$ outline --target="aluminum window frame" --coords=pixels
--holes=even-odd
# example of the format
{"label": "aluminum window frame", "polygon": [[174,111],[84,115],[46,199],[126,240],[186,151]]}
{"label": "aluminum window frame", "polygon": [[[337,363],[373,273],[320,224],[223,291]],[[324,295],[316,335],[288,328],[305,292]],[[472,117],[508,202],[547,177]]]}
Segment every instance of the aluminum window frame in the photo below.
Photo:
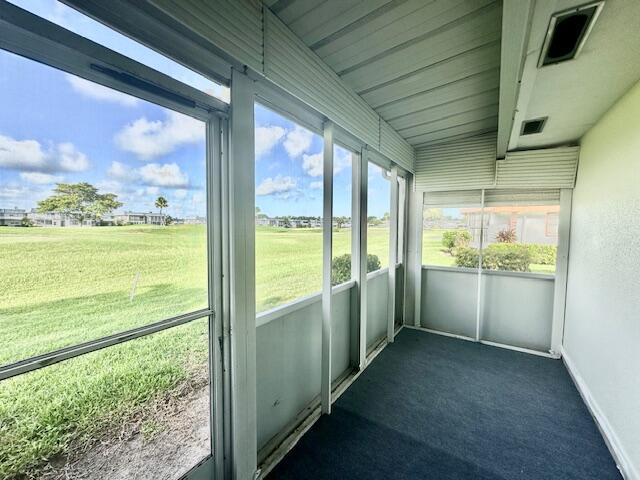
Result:
{"label": "aluminum window frame", "polygon": [[[224,461],[224,436],[228,405],[224,398],[224,385],[229,381],[222,378],[229,375],[224,367],[223,317],[217,320],[215,311],[222,311],[224,300],[222,294],[223,251],[222,220],[222,156],[228,152],[228,125],[226,119],[230,110],[229,105],[190,86],[11,4],[0,0],[0,49],[85,79],[114,90],[128,94],[160,106],[192,117],[205,123],[206,138],[207,256],[207,289],[208,307],[163,319],[143,326],[20,360],[0,367],[0,381],[28,373],[60,362],[124,343],[205,318],[208,322],[210,406],[210,454],[183,475],[182,479],[197,478],[203,475],[223,477]],[[135,79],[134,83],[119,81],[118,77]],[[107,70],[122,75],[104,75]]]}

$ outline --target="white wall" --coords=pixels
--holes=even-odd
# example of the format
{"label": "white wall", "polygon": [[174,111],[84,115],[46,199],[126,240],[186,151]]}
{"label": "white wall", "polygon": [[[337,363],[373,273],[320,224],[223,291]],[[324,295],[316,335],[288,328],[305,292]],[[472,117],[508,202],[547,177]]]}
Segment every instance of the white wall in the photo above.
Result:
{"label": "white wall", "polygon": [[563,347],[570,367],[583,383],[605,430],[610,429],[610,439],[620,454],[619,459],[629,478],[639,479],[640,463],[640,83],[638,83],[610,109],[582,139],[577,182],[573,197],[566,317]]}

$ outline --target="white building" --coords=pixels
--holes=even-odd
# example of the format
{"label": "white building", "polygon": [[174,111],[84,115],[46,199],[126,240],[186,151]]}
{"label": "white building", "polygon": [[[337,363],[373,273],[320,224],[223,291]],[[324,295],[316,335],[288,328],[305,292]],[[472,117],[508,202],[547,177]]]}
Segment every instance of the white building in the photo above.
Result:
{"label": "white building", "polygon": [[22,209],[14,208],[0,208],[0,226],[19,226],[22,224],[22,220],[26,215],[26,210]]}

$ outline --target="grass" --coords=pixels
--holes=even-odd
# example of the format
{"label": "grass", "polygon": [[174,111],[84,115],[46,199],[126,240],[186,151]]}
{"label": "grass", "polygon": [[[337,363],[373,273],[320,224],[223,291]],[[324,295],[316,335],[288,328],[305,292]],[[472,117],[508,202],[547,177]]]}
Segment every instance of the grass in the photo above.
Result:
{"label": "grass", "polygon": [[[425,229],[423,232],[423,239],[422,262],[425,265],[429,265],[451,267],[455,267],[455,257],[446,251],[442,245],[442,233],[447,229]],[[555,265],[534,264],[530,264],[529,269],[534,273],[555,274]]]}
{"label": "grass", "polygon": [[[64,229],[60,228],[35,228],[27,229],[0,227],[0,263],[3,267],[0,290],[0,364],[5,364],[205,307],[207,303],[206,239],[204,225],[184,225],[165,227],[138,226]],[[57,455],[67,452],[74,446],[86,444],[137,412],[153,398],[171,393],[181,382],[202,382],[206,378],[207,336],[206,320],[199,321],[93,353],[11,379],[0,382],[0,478],[20,478],[38,475],[39,469]],[[258,312],[321,290],[322,237],[320,229],[291,229],[259,228],[256,233],[256,274],[257,308]],[[369,252],[379,255],[383,266],[387,265],[388,229],[369,228]],[[351,230],[334,231],[334,256],[350,252]]]}

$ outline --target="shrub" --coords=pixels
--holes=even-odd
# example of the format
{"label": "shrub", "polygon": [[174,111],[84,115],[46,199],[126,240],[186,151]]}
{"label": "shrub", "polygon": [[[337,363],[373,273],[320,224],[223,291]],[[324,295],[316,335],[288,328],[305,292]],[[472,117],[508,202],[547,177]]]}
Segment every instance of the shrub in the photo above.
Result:
{"label": "shrub", "polygon": [[478,264],[479,256],[478,250],[474,248],[462,247],[457,250],[455,256],[455,262],[458,267],[477,268]]}
{"label": "shrub", "polygon": [[33,225],[34,225],[32,220],[25,216],[21,219],[20,227],[33,227]]}
{"label": "shrub", "polygon": [[[483,250],[483,256],[482,265],[484,269],[491,270],[498,270],[528,272],[532,257],[526,245],[503,243],[499,243],[490,245]],[[477,249],[473,248],[461,248],[456,251],[455,260],[458,267],[477,268],[479,259],[479,254]]]}
{"label": "shrub", "polygon": [[457,230],[450,230],[443,232],[442,237],[442,244],[449,252],[453,252],[454,249],[463,248],[467,247],[471,241],[471,234],[467,230],[459,229]]}
{"label": "shrub", "polygon": [[517,239],[516,232],[514,229],[507,228],[498,232],[496,236],[496,241],[500,243],[515,243]]}
{"label": "shrub", "polygon": [[[332,261],[332,271],[331,278],[333,286],[349,281],[351,278],[351,254],[346,254],[336,257]],[[375,271],[381,268],[381,264],[379,259],[376,255],[368,254],[367,257],[367,272]]]}
{"label": "shrub", "polygon": [[528,244],[527,247],[531,255],[532,259],[532,263],[536,264],[551,265],[556,265],[557,247],[554,245]]}

